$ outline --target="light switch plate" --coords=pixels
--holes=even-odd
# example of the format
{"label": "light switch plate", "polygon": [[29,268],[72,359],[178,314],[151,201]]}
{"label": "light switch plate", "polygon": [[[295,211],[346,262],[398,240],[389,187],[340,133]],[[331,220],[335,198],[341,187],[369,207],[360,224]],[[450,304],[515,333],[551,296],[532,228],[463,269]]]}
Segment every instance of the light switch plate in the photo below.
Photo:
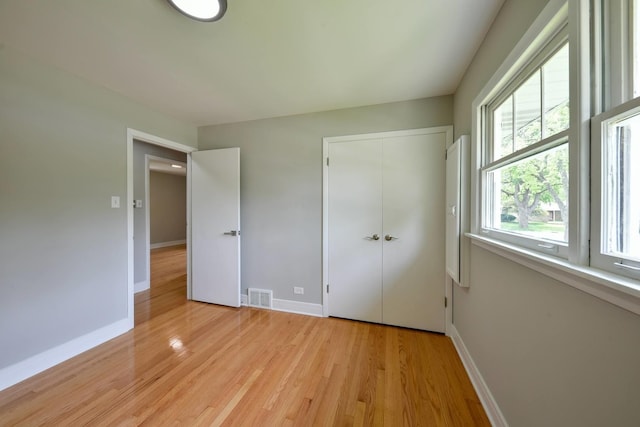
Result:
{"label": "light switch plate", "polygon": [[120,208],[120,197],[118,196],[112,196],[111,199],[111,208]]}

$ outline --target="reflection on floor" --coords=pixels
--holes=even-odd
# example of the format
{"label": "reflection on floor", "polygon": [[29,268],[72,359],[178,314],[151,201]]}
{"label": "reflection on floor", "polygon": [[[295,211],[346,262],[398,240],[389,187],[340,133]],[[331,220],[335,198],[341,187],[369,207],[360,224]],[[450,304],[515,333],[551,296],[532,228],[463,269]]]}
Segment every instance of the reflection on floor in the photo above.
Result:
{"label": "reflection on floor", "polygon": [[442,335],[388,326],[331,318],[321,318],[245,307],[233,308],[185,300],[185,248],[166,248],[152,253],[152,289],[136,295],[136,326],[133,330],[75,357],[0,393],[0,426],[30,425],[99,426],[165,425],[204,426],[317,426],[347,425],[370,426],[489,426],[489,422],[449,338]]}

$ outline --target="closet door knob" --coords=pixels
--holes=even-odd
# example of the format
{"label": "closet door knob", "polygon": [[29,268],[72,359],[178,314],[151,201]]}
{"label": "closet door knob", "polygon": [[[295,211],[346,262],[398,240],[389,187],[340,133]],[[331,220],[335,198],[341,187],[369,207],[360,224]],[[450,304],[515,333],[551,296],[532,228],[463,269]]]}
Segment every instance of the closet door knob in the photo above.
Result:
{"label": "closet door knob", "polygon": [[374,234],[371,236],[367,236],[366,239],[368,240],[372,240],[376,241],[380,239],[380,236],[378,234]]}
{"label": "closet door knob", "polygon": [[398,238],[390,235],[388,233],[385,237],[386,242],[387,241],[398,240]]}

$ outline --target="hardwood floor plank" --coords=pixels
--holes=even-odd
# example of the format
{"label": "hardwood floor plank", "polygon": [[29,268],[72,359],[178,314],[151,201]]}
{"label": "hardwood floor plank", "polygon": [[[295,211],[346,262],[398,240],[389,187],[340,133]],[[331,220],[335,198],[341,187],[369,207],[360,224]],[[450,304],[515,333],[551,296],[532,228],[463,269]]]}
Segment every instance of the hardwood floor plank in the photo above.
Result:
{"label": "hardwood floor plank", "polygon": [[135,329],[0,393],[0,425],[173,426],[177,425],[266,426],[421,426],[488,426],[487,418],[450,340],[438,334],[332,318],[320,318],[249,308],[229,308],[186,300],[185,246],[159,249],[152,252],[151,288],[135,295]]}

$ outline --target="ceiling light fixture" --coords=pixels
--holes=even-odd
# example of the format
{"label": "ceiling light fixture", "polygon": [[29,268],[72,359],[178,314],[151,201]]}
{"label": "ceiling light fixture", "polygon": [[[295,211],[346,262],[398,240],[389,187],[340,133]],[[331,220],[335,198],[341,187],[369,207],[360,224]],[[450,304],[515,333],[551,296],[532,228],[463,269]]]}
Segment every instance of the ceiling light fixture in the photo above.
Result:
{"label": "ceiling light fixture", "polygon": [[206,22],[218,21],[225,13],[227,7],[226,0],[167,0],[171,5],[183,14],[193,19]]}

